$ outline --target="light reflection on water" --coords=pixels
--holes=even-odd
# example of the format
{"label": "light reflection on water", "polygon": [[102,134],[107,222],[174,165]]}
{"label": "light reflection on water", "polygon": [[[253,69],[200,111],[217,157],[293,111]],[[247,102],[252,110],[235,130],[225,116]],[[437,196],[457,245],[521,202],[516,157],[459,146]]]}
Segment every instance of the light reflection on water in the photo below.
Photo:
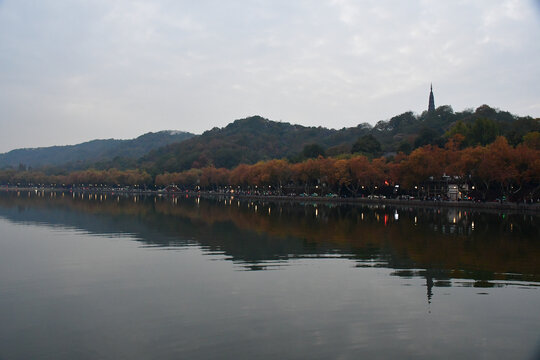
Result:
{"label": "light reflection on water", "polygon": [[0,359],[23,358],[205,358],[214,357],[305,358],[408,357],[431,358],[526,358],[534,355],[540,327],[540,315],[536,312],[540,299],[540,251],[538,218],[528,214],[481,213],[461,210],[378,206],[373,207],[278,203],[235,199],[174,198],[137,196],[67,195],[0,193],[0,322]]}
{"label": "light reflection on water", "polygon": [[[200,246],[207,251],[223,252],[236,262],[252,265],[268,261],[302,257],[340,256],[361,262],[374,261],[391,268],[432,267],[472,273],[476,271],[489,272],[494,280],[506,275],[514,267],[515,273],[538,280],[539,266],[534,258],[538,255],[538,238],[540,234],[537,217],[525,214],[483,213],[452,209],[416,209],[408,207],[399,208],[377,205],[367,207],[323,205],[308,202],[298,205],[260,201],[236,201],[233,207],[231,199],[206,199],[182,197],[111,196],[115,201],[107,201],[103,194],[73,194],[73,200],[60,195],[47,196],[45,192],[30,193],[4,194],[1,199],[7,217],[14,221],[30,222],[62,228],[67,227],[102,236],[134,236],[146,245],[167,247]],[[512,263],[498,263],[507,251],[514,251],[520,257],[511,257]],[[16,205],[20,211],[9,213]]]}

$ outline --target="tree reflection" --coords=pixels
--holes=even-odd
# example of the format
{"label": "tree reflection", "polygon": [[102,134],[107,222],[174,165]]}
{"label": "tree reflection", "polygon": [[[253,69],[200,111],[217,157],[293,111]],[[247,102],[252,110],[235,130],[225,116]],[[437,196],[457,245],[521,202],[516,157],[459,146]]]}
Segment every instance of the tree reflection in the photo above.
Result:
{"label": "tree reflection", "polygon": [[298,204],[286,202],[269,202],[220,198],[134,196],[60,193],[54,195],[38,192],[4,193],[0,194],[0,215],[13,221],[28,221],[73,227],[97,234],[131,234],[146,246],[176,247],[196,245],[209,254],[221,253],[245,270],[266,270],[276,268],[293,259],[321,257],[340,257],[354,260],[359,267],[374,266],[397,269],[391,274],[402,277],[425,278],[428,302],[432,299],[434,287],[458,285],[487,287],[494,286],[500,281],[540,281],[540,250],[538,218],[531,215],[469,212],[462,210],[427,208],[404,208],[373,206]]}

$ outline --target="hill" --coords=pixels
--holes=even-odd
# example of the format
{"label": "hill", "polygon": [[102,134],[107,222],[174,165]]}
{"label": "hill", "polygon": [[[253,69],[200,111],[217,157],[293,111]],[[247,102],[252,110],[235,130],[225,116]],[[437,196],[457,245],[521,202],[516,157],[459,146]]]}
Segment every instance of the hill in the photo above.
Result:
{"label": "hill", "polygon": [[0,168],[15,167],[56,167],[60,166],[65,168],[72,169],[84,168],[96,163],[122,159],[137,159],[152,150],[167,144],[176,143],[183,141],[194,136],[193,134],[185,132],[173,131],[162,131],[155,133],[147,133],[134,139],[126,140],[107,139],[90,141],[75,145],[45,147],[39,148],[33,148],[17,149],[0,155]]}
{"label": "hill", "polygon": [[[431,143],[440,145],[446,141],[444,135],[451,131],[456,124],[461,124],[466,127],[472,128],[476,124],[477,132],[488,132],[488,129],[480,128],[482,126],[491,128],[490,140],[493,141],[497,135],[505,135],[511,144],[515,145],[522,141],[522,137],[528,132],[540,130],[538,119],[533,119],[529,117],[518,117],[508,112],[492,108],[487,105],[483,105],[474,110],[470,109],[459,112],[454,112],[451,106],[444,105],[439,107],[432,113],[425,112],[419,115],[408,112],[395,116],[386,121],[379,121],[374,127],[371,133],[376,137],[386,151],[397,151],[401,144],[408,143],[412,148]],[[483,143],[472,138],[469,145],[475,145],[472,143]]]}
{"label": "hill", "polygon": [[250,164],[262,160],[289,157],[301,152],[304,146],[315,143],[327,148],[337,145],[351,144],[359,137],[369,132],[372,127],[367,124],[363,124],[353,128],[345,128],[341,130],[336,130],[319,127],[308,127],[273,121],[257,116],[237,120],[223,128],[215,128],[181,143],[169,145],[151,152],[140,160],[140,164],[152,173],[158,173],[164,171],[176,171],[188,169],[192,167],[203,167],[209,165],[228,168],[244,163]]}
{"label": "hill", "polygon": [[237,120],[222,128],[214,128],[199,135],[181,132],[167,131],[145,134],[133,140],[95,140],[77,145],[30,149],[19,149],[0,155],[0,168],[10,167],[39,168],[50,175],[91,168],[102,170],[113,168],[125,170],[138,168],[145,170],[154,176],[166,172],[175,172],[214,165],[218,168],[232,168],[241,163],[250,164],[263,160],[287,158],[293,162],[324,153],[326,157],[361,152],[371,157],[376,157],[401,151],[407,153],[418,147],[428,144],[443,146],[451,136],[460,133],[463,138],[463,146],[485,145],[494,141],[497,136],[504,135],[512,146],[523,141],[523,136],[529,132],[540,131],[540,119],[521,117],[483,105],[476,109],[456,112],[448,105],[443,105],[433,111],[416,115],[410,111],[379,122],[372,126],[366,123],[353,127],[336,130],[322,127],[309,127],[273,121],[257,116]]}
{"label": "hill", "polygon": [[467,110],[455,113],[450,106],[444,105],[430,113],[425,112],[417,116],[411,112],[406,112],[385,121],[380,121],[374,126],[364,123],[354,127],[337,130],[320,127],[308,127],[273,121],[257,116],[237,120],[223,128],[215,128],[181,143],[172,144],[152,151],[139,160],[138,165],[153,174],[186,170],[193,167],[198,168],[212,165],[216,167],[231,168],[241,163],[250,164],[263,160],[285,158],[300,160],[302,151],[306,145],[316,144],[330,156],[351,153],[351,149],[357,149],[356,142],[362,137],[370,135],[380,143],[380,152],[371,154],[378,156],[388,152],[407,151],[428,144],[443,146],[452,132],[462,132],[469,145],[484,144],[494,141],[497,135],[505,135],[511,144],[515,145],[522,141],[522,136],[531,131],[540,131],[540,120],[527,117],[519,117],[484,105],[474,110]]}

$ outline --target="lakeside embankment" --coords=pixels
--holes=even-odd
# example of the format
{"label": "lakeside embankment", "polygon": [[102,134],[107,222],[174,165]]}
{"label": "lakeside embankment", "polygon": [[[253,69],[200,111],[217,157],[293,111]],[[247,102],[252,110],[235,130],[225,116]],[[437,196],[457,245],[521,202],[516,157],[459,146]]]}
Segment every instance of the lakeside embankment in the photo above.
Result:
{"label": "lakeside embankment", "polygon": [[[531,212],[536,212],[540,213],[540,203],[529,204],[504,202],[503,203],[495,202],[452,201],[429,201],[413,199],[392,199],[386,198],[378,199],[360,198],[362,197],[352,198],[337,198],[315,197],[285,196],[239,195],[233,195],[238,198],[253,199],[271,201],[282,201],[324,203],[355,204],[382,205],[410,206],[413,207],[441,207],[467,209],[502,210],[522,211]],[[203,196],[215,196],[219,194],[203,194]]]}
{"label": "lakeside embankment", "polygon": [[137,195],[151,195],[174,196],[184,195],[193,196],[199,196],[207,198],[226,197],[232,197],[240,199],[248,199],[264,201],[284,202],[311,203],[357,204],[378,205],[384,205],[437,208],[439,207],[450,208],[485,210],[512,211],[534,213],[540,213],[540,203],[491,202],[455,201],[449,201],[443,200],[439,201],[412,199],[402,199],[384,198],[372,199],[364,197],[351,197],[347,198],[337,197],[303,196],[261,195],[253,194],[212,192],[202,191],[167,192],[154,190],[148,190],[104,189],[99,188],[83,189],[79,188],[71,189],[6,187],[0,187],[1,191],[19,192],[38,191],[36,192],[59,193],[65,192],[76,193],[89,193]]}

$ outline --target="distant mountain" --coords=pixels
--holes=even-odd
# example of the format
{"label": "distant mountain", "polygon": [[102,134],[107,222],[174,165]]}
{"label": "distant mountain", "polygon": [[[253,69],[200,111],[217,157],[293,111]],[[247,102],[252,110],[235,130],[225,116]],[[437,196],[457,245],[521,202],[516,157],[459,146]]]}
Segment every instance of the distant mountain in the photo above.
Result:
{"label": "distant mountain", "polygon": [[55,167],[60,166],[72,169],[77,168],[83,168],[90,164],[101,162],[111,161],[115,159],[137,159],[154,149],[161,147],[168,144],[177,143],[181,142],[194,136],[194,134],[178,131],[161,131],[154,133],[147,133],[134,139],[126,140],[107,139],[101,140],[94,140],[75,145],[45,147],[39,148],[33,148],[17,149],[0,155],[0,168],[13,167],[19,167],[19,166],[36,168],[43,167]]}

